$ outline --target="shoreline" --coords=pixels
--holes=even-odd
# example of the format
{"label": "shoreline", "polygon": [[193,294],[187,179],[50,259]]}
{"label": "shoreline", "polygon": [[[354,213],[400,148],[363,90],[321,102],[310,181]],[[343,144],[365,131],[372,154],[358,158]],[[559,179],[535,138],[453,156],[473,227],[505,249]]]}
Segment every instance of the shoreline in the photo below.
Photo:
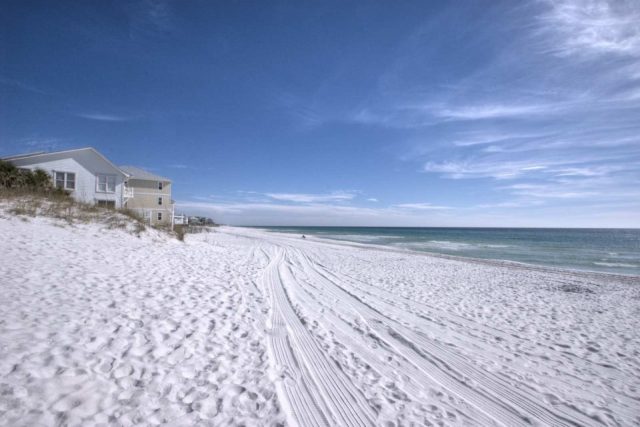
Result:
{"label": "shoreline", "polygon": [[[386,250],[404,253],[420,254],[428,256],[432,256],[471,262],[485,263],[500,265],[528,268],[534,269],[538,268],[552,272],[581,274],[592,275],[590,274],[613,276],[623,279],[638,279],[640,282],[640,274],[618,273],[614,272],[572,268],[530,263],[505,259],[491,258],[483,258],[461,255],[456,255],[430,251],[393,247],[395,246],[371,243],[367,243],[324,237],[319,237],[316,235],[306,235],[307,239],[311,238],[315,241],[319,242],[326,241],[336,244],[343,244],[347,246],[358,247],[373,248],[379,250]],[[284,236],[294,236],[293,233],[280,232],[266,228],[262,228],[255,226],[229,226],[225,225],[224,227],[243,229],[252,229],[272,233],[280,234]]]}

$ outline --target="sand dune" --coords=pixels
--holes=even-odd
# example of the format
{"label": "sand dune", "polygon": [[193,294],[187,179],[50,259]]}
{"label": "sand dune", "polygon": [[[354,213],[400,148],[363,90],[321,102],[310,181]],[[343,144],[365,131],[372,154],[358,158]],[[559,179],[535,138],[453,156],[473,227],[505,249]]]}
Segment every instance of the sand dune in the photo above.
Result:
{"label": "sand dune", "polygon": [[189,235],[184,244],[150,231],[139,237],[93,224],[65,226],[40,217],[26,221],[7,217],[0,220],[0,423],[6,425],[293,425],[309,426],[428,425],[640,425],[640,279],[602,274],[576,273],[496,262],[480,262],[295,237],[252,229],[222,228],[211,234]]}

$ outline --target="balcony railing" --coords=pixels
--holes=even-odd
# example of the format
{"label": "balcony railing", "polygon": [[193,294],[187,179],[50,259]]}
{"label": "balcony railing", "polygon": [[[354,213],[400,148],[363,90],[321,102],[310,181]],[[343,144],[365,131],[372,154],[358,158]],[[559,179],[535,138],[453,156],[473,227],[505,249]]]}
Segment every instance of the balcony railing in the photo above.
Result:
{"label": "balcony railing", "polygon": [[125,186],[123,190],[123,197],[128,199],[134,197],[134,189],[129,187],[127,187]]}

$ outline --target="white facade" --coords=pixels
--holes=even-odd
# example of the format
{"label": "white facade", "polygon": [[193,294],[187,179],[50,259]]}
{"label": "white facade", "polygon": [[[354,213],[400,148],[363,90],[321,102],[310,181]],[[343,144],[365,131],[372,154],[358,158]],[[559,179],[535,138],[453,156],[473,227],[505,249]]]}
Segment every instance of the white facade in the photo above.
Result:
{"label": "white facade", "polygon": [[75,199],[82,202],[93,204],[109,204],[116,208],[123,208],[125,200],[125,183],[128,176],[93,148],[83,148],[81,149],[50,153],[44,153],[10,157],[5,159],[13,163],[16,167],[34,170],[39,168],[45,170],[52,178],[54,185],[62,186]]}

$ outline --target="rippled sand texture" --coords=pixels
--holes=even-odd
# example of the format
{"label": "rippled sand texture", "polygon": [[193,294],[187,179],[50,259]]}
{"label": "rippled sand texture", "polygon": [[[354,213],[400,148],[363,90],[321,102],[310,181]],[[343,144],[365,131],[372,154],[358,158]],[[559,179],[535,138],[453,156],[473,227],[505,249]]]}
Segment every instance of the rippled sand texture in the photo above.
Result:
{"label": "rippled sand texture", "polygon": [[432,425],[640,425],[640,279],[602,274],[575,273],[493,262],[477,262],[296,237],[248,229],[222,228],[211,234],[189,235],[185,244],[151,231],[138,237],[119,231],[101,229],[99,225],[61,226],[44,219],[0,218],[0,425],[154,425],[298,425],[305,426]]}

